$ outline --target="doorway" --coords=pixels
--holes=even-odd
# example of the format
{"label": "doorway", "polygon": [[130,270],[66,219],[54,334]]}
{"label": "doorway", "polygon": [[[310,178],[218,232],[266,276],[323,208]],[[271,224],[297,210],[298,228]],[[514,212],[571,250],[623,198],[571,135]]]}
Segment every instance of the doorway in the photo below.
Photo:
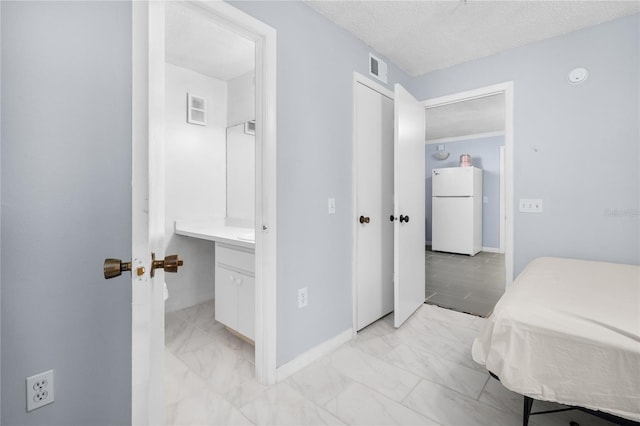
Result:
{"label": "doorway", "polygon": [[[229,229],[238,229],[238,236],[255,234],[255,135],[244,128],[255,121],[255,42],[211,21],[206,11],[187,3],[167,2],[165,6],[165,89],[164,93],[165,191],[165,252],[180,254],[187,262],[179,274],[165,274],[169,295],[165,303],[165,395],[168,423],[175,423],[179,418],[175,412],[190,384],[174,379],[186,373],[207,383],[207,388],[224,395],[233,388],[255,377],[254,325],[255,321],[255,266],[247,263],[256,261],[254,239],[231,244]],[[224,248],[230,256],[246,256],[247,261],[240,264],[232,259],[225,260],[223,269],[221,240],[230,244]],[[206,226],[202,233],[184,232]]]}
{"label": "doorway", "polygon": [[[484,317],[488,316],[512,279],[512,210],[507,208],[512,192],[512,83],[506,83],[423,102],[427,119],[425,164],[426,213],[425,254],[426,276],[426,302],[448,308]],[[470,193],[474,198],[443,197],[440,187],[436,189],[434,184],[443,173],[460,174],[461,155],[470,155],[470,162],[481,182],[480,189]],[[444,218],[440,211],[446,203],[459,203],[471,199],[476,199],[475,209],[470,205],[468,214],[459,217],[460,223],[448,226],[454,215]],[[479,240],[478,248],[466,252],[464,241],[472,238],[473,233]],[[447,231],[455,233],[460,229],[465,229],[464,235],[447,235]],[[472,224],[466,228],[462,227],[466,220]],[[475,225],[471,223],[472,215],[476,220]]]}
{"label": "doorway", "polygon": [[[276,33],[272,28],[231,6],[221,2],[186,2],[182,4],[209,22],[243,37],[255,44],[255,217],[252,227],[255,231],[255,259],[251,266],[255,269],[255,377],[260,383],[269,384],[275,382],[275,320],[276,210],[275,206],[276,64]],[[166,153],[164,149],[165,120],[163,108],[165,97],[165,22],[167,2],[134,4],[133,32],[134,36],[134,158],[138,159],[134,166],[134,184],[149,186],[148,205],[144,197],[138,198],[142,203],[137,203],[136,194],[144,191],[134,186],[134,210],[140,204],[141,219],[134,223],[134,256],[151,248],[159,255],[165,250],[163,241],[165,232],[164,207]],[[134,291],[133,314],[133,341],[132,364],[133,372],[132,423],[147,424],[163,423],[164,403],[163,387],[164,341],[164,300],[156,290],[162,286],[164,274],[160,273],[145,287]],[[187,93],[183,105],[186,120]],[[190,259],[181,255],[187,266]],[[196,121],[204,122],[196,113]],[[188,149],[188,142],[181,149]]]}

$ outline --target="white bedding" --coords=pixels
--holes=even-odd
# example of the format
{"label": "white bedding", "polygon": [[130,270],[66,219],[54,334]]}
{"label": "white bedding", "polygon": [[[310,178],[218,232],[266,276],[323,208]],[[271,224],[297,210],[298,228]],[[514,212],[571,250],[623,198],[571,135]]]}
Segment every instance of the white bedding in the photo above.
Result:
{"label": "white bedding", "polygon": [[557,258],[540,258],[530,262],[497,304],[480,336],[473,343],[472,358],[497,376],[506,388],[534,399],[552,401],[603,411],[629,419],[640,420],[640,266]]}

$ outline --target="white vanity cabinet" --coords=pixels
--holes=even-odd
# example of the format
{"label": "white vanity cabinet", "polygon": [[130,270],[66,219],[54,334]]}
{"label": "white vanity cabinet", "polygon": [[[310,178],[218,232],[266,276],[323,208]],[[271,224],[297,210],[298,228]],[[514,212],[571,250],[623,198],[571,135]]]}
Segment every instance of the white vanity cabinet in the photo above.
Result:
{"label": "white vanity cabinet", "polygon": [[255,259],[254,250],[246,247],[216,242],[215,249],[215,319],[233,330],[250,339],[255,341],[255,286],[254,269]]}

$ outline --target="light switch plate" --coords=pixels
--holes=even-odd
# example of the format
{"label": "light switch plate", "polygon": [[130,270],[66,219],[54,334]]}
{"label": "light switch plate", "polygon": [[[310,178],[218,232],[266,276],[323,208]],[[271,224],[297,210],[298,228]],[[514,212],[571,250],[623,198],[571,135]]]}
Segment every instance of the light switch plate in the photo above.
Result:
{"label": "light switch plate", "polygon": [[335,214],[336,212],[335,198],[329,198],[328,201],[328,214]]}
{"label": "light switch plate", "polygon": [[543,199],[519,199],[519,211],[525,213],[543,213]]}

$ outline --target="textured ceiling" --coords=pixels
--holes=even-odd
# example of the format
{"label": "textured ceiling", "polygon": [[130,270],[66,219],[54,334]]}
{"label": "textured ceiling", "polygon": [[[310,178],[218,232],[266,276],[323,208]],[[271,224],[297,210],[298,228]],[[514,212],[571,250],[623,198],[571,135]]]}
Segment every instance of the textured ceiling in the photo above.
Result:
{"label": "textured ceiling", "polygon": [[628,1],[486,1],[475,0],[424,1],[305,1],[308,5],[356,36],[409,74],[415,76],[500,52],[530,43],[640,12],[640,0]]}
{"label": "textured ceiling", "polygon": [[453,138],[471,135],[504,131],[504,95],[502,93],[430,108],[425,109],[426,119],[426,142],[447,138]]}
{"label": "textured ceiling", "polygon": [[253,42],[215,24],[202,14],[195,11],[190,7],[179,2],[170,1],[166,3],[165,28],[165,53],[167,62],[225,81],[232,79],[248,72],[254,68],[254,51],[255,47]]}

